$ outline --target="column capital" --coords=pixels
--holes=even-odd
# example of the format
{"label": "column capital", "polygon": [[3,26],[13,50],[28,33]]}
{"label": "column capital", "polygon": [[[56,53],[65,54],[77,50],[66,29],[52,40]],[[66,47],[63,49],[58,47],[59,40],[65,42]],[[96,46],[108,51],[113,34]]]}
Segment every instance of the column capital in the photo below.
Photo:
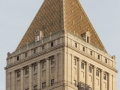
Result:
{"label": "column capital", "polygon": [[45,59],[45,60],[49,60],[49,57],[48,57],[46,58]]}
{"label": "column capital", "polygon": [[86,62],[85,61],[85,65],[90,65],[90,63]]}
{"label": "column capital", "polygon": [[103,69],[99,69],[101,70],[99,71],[104,73],[105,71]]}
{"label": "column capital", "polygon": [[38,61],[36,62],[37,64],[41,62],[42,61]]}
{"label": "column capital", "polygon": [[20,70],[24,70],[24,67],[23,67],[21,68],[20,69]]}
{"label": "column capital", "polygon": [[97,68],[97,66],[92,66],[95,68]]}
{"label": "column capital", "polygon": [[29,65],[28,66],[28,67],[32,67],[34,65],[31,64]]}

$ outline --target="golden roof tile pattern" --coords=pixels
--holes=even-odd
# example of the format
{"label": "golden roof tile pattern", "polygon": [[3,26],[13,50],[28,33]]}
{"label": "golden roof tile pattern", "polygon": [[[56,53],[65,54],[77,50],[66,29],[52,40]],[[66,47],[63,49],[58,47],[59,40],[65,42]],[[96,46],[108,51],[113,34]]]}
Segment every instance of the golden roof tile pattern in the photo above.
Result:
{"label": "golden roof tile pattern", "polygon": [[91,42],[95,44],[101,48],[102,50],[106,52],[106,51],[102,43],[94,29],[87,16],[78,0],[45,0],[31,24],[28,29],[21,41],[17,48],[23,46],[27,43],[33,42],[35,39],[35,31],[37,30],[41,30],[44,34],[45,35],[50,34],[50,32],[54,32],[60,30],[64,30],[77,33],[79,36],[87,31],[89,31],[91,34]]}

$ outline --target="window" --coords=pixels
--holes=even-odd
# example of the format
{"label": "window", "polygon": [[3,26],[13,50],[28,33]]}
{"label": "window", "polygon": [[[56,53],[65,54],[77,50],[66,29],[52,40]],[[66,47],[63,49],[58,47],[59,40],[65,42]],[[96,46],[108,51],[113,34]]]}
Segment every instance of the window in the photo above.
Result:
{"label": "window", "polygon": [[91,50],[90,53],[91,57],[93,53]]}
{"label": "window", "polygon": [[38,34],[36,37],[36,42],[38,42],[40,40],[40,36]]}
{"label": "window", "polygon": [[42,46],[42,50],[46,49],[44,48],[46,47]]}
{"label": "window", "polygon": [[89,66],[89,72],[92,73],[92,68],[93,67]]}
{"label": "window", "polygon": [[36,48],[32,51],[35,51],[32,53],[36,54]]}
{"label": "window", "polygon": [[20,71],[17,71],[17,78],[21,77],[20,76]]}
{"label": "window", "polygon": [[54,83],[54,79],[52,79],[51,81],[51,85],[52,87]]}
{"label": "window", "polygon": [[28,55],[27,51],[25,54],[25,57],[29,56]]}
{"label": "window", "polygon": [[26,69],[25,67],[25,74],[26,76],[29,72],[28,66]]}
{"label": "window", "polygon": [[54,67],[51,68],[51,73],[54,73]]}
{"label": "window", "polygon": [[81,62],[81,68],[84,69],[84,64],[85,63]]}
{"label": "window", "polygon": [[107,59],[105,59],[105,63],[107,63]]}
{"label": "window", "polygon": [[76,57],[74,60],[74,65],[76,65]]}
{"label": "window", "polygon": [[35,63],[34,68],[34,72],[37,72],[37,65]]}
{"label": "window", "polygon": [[55,64],[54,63],[54,57],[52,57],[51,60],[51,65]]}
{"label": "window", "polygon": [[51,47],[53,47],[54,43],[52,41],[51,43]]}
{"label": "window", "polygon": [[46,70],[42,71],[42,76],[43,78],[46,74]]}
{"label": "window", "polygon": [[77,43],[75,43],[75,47],[77,48]]}
{"label": "window", "polygon": [[91,42],[90,41],[89,37],[87,37],[87,43]]}
{"label": "window", "polygon": [[43,82],[42,84],[42,88],[43,90],[46,86],[46,82]]}
{"label": "window", "polygon": [[76,80],[74,80],[74,84],[76,87]]}
{"label": "window", "polygon": [[107,75],[105,73],[104,75],[104,80],[106,80],[107,79]]}
{"label": "window", "polygon": [[46,66],[46,61],[43,61],[42,64],[42,68],[45,68]]}
{"label": "window", "polygon": [[100,59],[100,55],[98,55],[98,59]]}
{"label": "window", "polygon": [[34,86],[34,90],[37,90],[37,86],[38,85]]}
{"label": "window", "polygon": [[99,76],[99,71],[97,69],[96,74],[96,76],[100,77]]}
{"label": "window", "polygon": [[85,52],[85,47],[83,47],[83,51]]}
{"label": "window", "polygon": [[17,60],[18,62],[20,58],[18,57],[20,56],[17,56]]}

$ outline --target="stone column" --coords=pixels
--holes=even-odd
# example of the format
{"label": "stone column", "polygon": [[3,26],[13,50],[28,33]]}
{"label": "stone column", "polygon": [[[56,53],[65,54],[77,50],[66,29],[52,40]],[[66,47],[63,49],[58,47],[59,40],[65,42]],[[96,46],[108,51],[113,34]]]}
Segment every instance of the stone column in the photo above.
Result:
{"label": "stone column", "polygon": [[94,66],[93,71],[94,69],[93,74],[93,90],[96,90],[96,66]]}
{"label": "stone column", "polygon": [[100,90],[103,90],[103,70],[101,70],[100,75]]}
{"label": "stone column", "polygon": [[29,90],[33,90],[32,87],[32,65],[29,65]]}
{"label": "stone column", "polygon": [[15,71],[13,71],[12,74],[12,90],[15,90]]}
{"label": "stone column", "polygon": [[107,90],[112,90],[112,76],[109,72],[108,77],[108,81],[107,79],[108,87],[109,89]]}
{"label": "stone column", "polygon": [[55,54],[54,57],[54,61],[55,61],[54,65],[55,75],[55,83],[59,82],[58,81],[58,54]]}
{"label": "stone column", "polygon": [[85,66],[85,82],[88,86],[88,73],[89,65],[86,61]]}
{"label": "stone column", "polygon": [[41,73],[41,69],[40,66],[41,68],[40,60],[37,65],[38,65],[37,72],[37,90],[40,90],[41,86],[41,81],[40,76],[41,78],[41,74],[40,71]]}
{"label": "stone column", "polygon": [[50,65],[49,58],[46,58],[46,86],[49,87],[50,85],[50,78],[48,77],[50,77],[49,73],[50,75]]}
{"label": "stone column", "polygon": [[23,76],[24,72],[23,74],[24,68],[21,68],[21,75],[20,73],[21,79],[20,78],[21,84],[21,90],[24,90],[24,83],[23,85],[24,81],[23,83],[24,78],[24,74]]}
{"label": "stone column", "polygon": [[78,62],[79,64],[78,71],[79,69],[78,73],[79,71],[78,78],[78,82],[82,81],[81,80],[81,75],[80,77],[81,73],[81,60],[80,57]]}

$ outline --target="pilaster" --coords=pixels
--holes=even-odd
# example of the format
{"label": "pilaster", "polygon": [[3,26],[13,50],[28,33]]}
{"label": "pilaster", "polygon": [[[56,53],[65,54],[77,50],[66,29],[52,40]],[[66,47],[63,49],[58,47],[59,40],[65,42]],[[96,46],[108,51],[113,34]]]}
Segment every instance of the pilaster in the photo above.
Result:
{"label": "pilaster", "polygon": [[96,66],[94,66],[93,69],[94,70],[93,73],[93,90],[96,90]]}
{"label": "pilaster", "polygon": [[12,90],[15,90],[15,71],[13,71],[12,74]]}
{"label": "pilaster", "polygon": [[108,77],[108,82],[107,80],[108,84],[108,88],[110,89],[107,90],[112,90],[112,76],[109,72]]}
{"label": "pilaster", "polygon": [[23,76],[24,78],[23,71],[24,73],[24,68],[21,68],[21,75],[20,73],[21,79],[21,90],[24,90],[24,85],[23,80],[24,80]]}
{"label": "pilaster", "polygon": [[100,81],[101,79],[100,84],[100,90],[103,90],[103,70],[101,70],[100,75]]}
{"label": "pilaster", "polygon": [[40,90],[41,86],[41,81],[40,76],[41,78],[41,72],[40,74],[41,70],[40,66],[41,68],[41,63],[39,61],[37,65],[38,65],[37,68],[38,66],[37,73],[37,90]]}
{"label": "pilaster", "polygon": [[78,64],[79,62],[78,67],[79,72],[78,70],[79,73],[78,76],[78,82],[82,81],[81,80],[81,75],[80,77],[81,73],[81,59],[79,59]]}
{"label": "pilaster", "polygon": [[33,90],[32,87],[32,65],[29,65],[29,90]]}
{"label": "pilaster", "polygon": [[88,86],[88,75],[89,63],[86,62],[85,65],[85,82]]}
{"label": "pilaster", "polygon": [[50,85],[50,75],[48,74],[50,74],[49,70],[50,72],[50,65],[49,58],[46,58],[46,86],[49,87]]}

